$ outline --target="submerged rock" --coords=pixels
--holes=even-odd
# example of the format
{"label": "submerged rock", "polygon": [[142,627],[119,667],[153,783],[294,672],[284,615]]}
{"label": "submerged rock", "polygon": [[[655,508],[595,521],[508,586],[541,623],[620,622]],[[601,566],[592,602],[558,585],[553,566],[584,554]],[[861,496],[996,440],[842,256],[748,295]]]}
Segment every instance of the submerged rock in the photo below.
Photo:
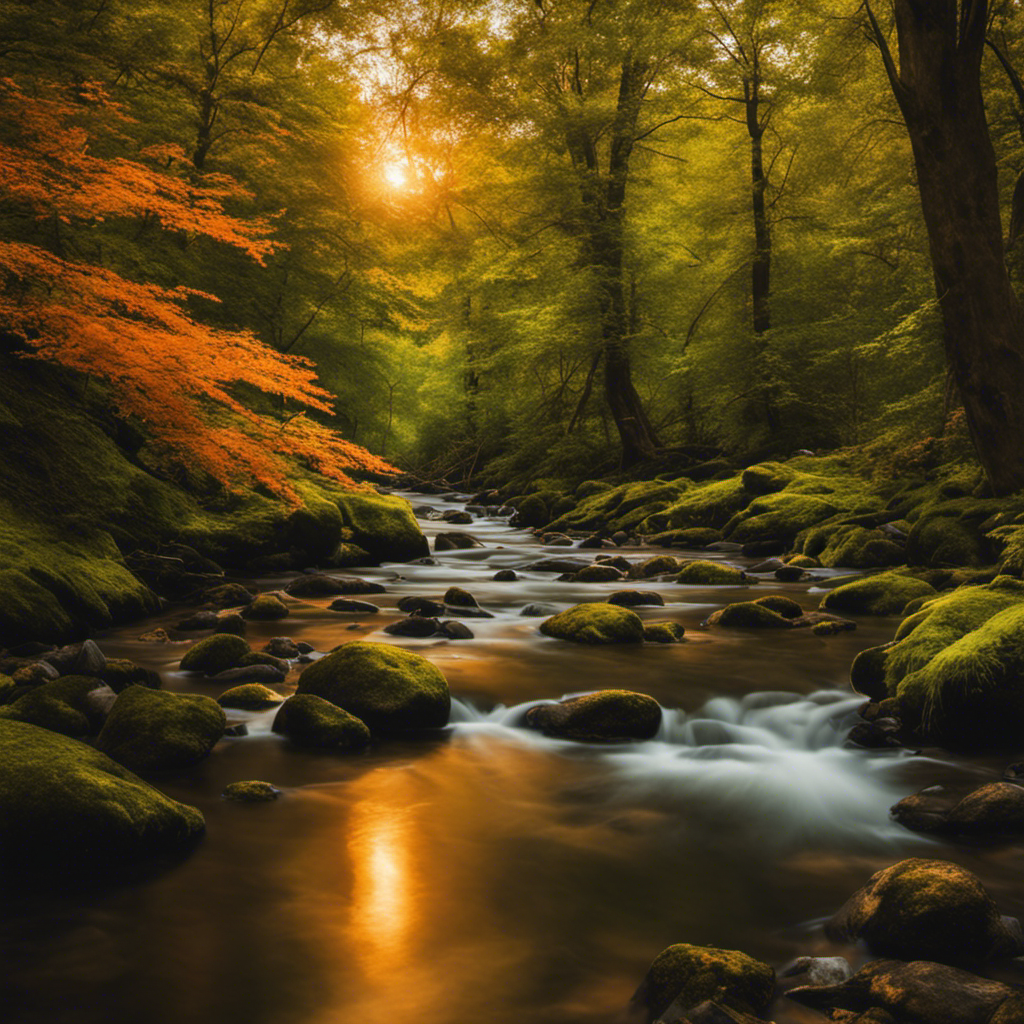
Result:
{"label": "submerged rock", "polygon": [[526,721],[529,726],[553,736],[580,741],[643,740],[652,738],[660,727],[662,715],[660,704],[650,696],[625,690],[605,690],[569,699],[554,703],[536,705],[527,712]]}
{"label": "submerged rock", "polygon": [[883,1011],[900,1024],[1020,1024],[1024,1019],[1024,997],[1011,987],[944,964],[922,961],[906,963],[888,959],[869,962],[853,977],[839,984],[806,986],[794,989],[787,993],[791,999],[830,1015],[834,1019],[852,1019],[838,1015],[843,1011],[866,1014],[857,1021],[884,1021],[877,1011]]}
{"label": "submerged rock", "polygon": [[765,1015],[775,993],[775,972],[771,967],[739,951],[681,943],[669,947],[656,957],[631,1002],[631,1009],[638,1014],[646,1011],[647,1021],[678,1020],[691,1009],[710,999],[749,1009],[754,1015]]}
{"label": "submerged rock", "polygon": [[179,666],[182,671],[195,672],[213,675],[236,666],[241,659],[250,652],[250,646],[244,639],[232,634],[215,634],[198,642],[187,651],[181,660]]}
{"label": "submerged rock", "polygon": [[434,552],[441,552],[453,550],[466,550],[474,548],[483,547],[482,543],[474,537],[464,532],[453,531],[440,533],[436,535],[434,543]]}
{"label": "submerged rock", "polygon": [[250,803],[263,803],[275,801],[281,794],[281,790],[266,781],[249,780],[230,783],[226,786],[221,795],[225,799],[237,802]]}
{"label": "submerged rock", "polygon": [[991,897],[972,873],[947,861],[910,858],[877,873],[826,923],[826,934],[835,941],[864,941],[875,955],[910,960],[929,960],[957,965],[978,964],[1024,952],[1020,926],[1015,920],[1001,917]]}
{"label": "submerged rock", "polygon": [[342,645],[306,669],[299,678],[298,693],[320,696],[362,720],[374,731],[393,733],[442,728],[447,724],[450,711],[450,694],[443,673],[426,659],[412,652],[387,644],[354,641]]}
{"label": "submerged rock", "polygon": [[298,746],[333,750],[338,752],[359,751],[367,747],[371,739],[370,731],[364,722],[327,700],[312,694],[296,694],[283,703],[274,720],[272,730],[287,737]]}
{"label": "submerged rock", "polygon": [[635,613],[623,607],[606,603],[590,603],[577,605],[546,620],[540,626],[541,632],[548,636],[577,643],[596,644],[638,643],[643,641],[643,622]]}
{"label": "submerged rock", "polygon": [[414,615],[406,619],[391,623],[384,628],[383,632],[389,635],[412,638],[427,638],[435,635],[441,631],[439,618]]}
{"label": "submerged rock", "polygon": [[119,868],[161,855],[178,855],[199,839],[205,829],[203,817],[197,809],[171,800],[102,753],[81,743],[31,725],[0,719],[0,803],[5,817],[0,842],[0,864],[11,870],[57,871],[48,884],[60,883],[65,877],[99,869],[114,880],[123,878]]}
{"label": "submerged rock", "polygon": [[221,707],[211,698],[196,694],[181,694],[130,686],[117,699],[96,741],[96,747],[132,771],[151,772],[190,767],[207,756],[224,733],[226,718]]}

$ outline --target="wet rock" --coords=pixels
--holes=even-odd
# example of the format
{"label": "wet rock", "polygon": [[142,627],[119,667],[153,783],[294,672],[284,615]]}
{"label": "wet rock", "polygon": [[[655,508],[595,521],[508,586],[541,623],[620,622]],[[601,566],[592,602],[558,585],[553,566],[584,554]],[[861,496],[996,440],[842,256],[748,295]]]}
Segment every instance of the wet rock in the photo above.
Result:
{"label": "wet rock", "polygon": [[251,651],[249,645],[243,638],[230,634],[217,633],[194,644],[181,659],[179,666],[182,671],[195,672],[213,675],[236,666],[241,659]]}
{"label": "wet rock", "polygon": [[397,604],[398,610],[414,615],[419,615],[425,617],[437,617],[444,614],[445,608],[442,602],[420,596],[408,596],[400,599]]}
{"label": "wet rock", "polygon": [[786,979],[790,986],[797,984],[815,986],[840,985],[853,976],[853,971],[848,961],[841,956],[825,957],[801,956],[779,971],[779,980]]}
{"label": "wet rock", "polygon": [[634,567],[632,563],[622,555],[599,555],[595,557],[593,564],[604,565],[609,565],[621,570],[624,574],[629,574]]}
{"label": "wet rock", "polygon": [[526,715],[526,724],[548,735],[580,741],[641,740],[651,739],[660,727],[662,715],[660,704],[650,696],[625,690],[604,690],[591,694],[567,699],[557,703],[543,704],[530,708]]}
{"label": "wet rock", "polygon": [[282,619],[289,615],[289,607],[276,594],[260,594],[243,610],[242,615],[244,619],[263,621],[274,621]]}
{"label": "wet rock", "polygon": [[474,639],[474,634],[465,624],[456,620],[447,620],[438,623],[440,632],[450,639],[455,640],[463,640]]}
{"label": "wet rock", "polygon": [[478,608],[478,603],[476,599],[472,594],[465,590],[456,586],[452,586],[446,592],[442,598],[444,605],[451,607],[459,607]]}
{"label": "wet rock", "polygon": [[803,568],[793,565],[782,565],[774,571],[775,578],[781,582],[794,582],[799,581],[808,575]]}
{"label": "wet rock", "polygon": [[752,573],[774,573],[777,569],[781,568],[786,564],[780,559],[776,557],[758,563],[746,570]]}
{"label": "wet rock", "polygon": [[419,519],[429,520],[437,517],[434,506],[421,504],[412,506],[412,512],[415,517]]}
{"label": "wet rock", "polygon": [[504,570],[500,570],[492,576],[492,580],[498,582],[516,582],[519,578],[518,574],[513,569],[506,569]]}
{"label": "wet rock", "polygon": [[792,620],[762,603],[754,602],[741,602],[728,605],[709,616],[703,625],[733,628],[762,629],[766,628],[785,629],[793,628]]}
{"label": "wet rock", "polygon": [[525,567],[527,571],[556,573],[561,574],[567,573],[573,574],[592,564],[584,559],[578,558],[547,558],[533,562]]}
{"label": "wet rock", "polygon": [[652,606],[664,606],[664,600],[661,595],[650,591],[625,590],[615,592],[608,597],[608,603],[625,607]]}
{"label": "wet rock", "polygon": [[361,720],[327,700],[313,694],[297,694],[284,702],[274,719],[272,730],[287,737],[298,746],[342,752],[354,752],[363,750],[369,745],[371,738],[370,730]]}
{"label": "wet rock", "polygon": [[254,598],[254,594],[245,587],[237,583],[226,583],[207,589],[203,595],[204,601],[220,608],[236,607],[249,604]]}
{"label": "wet rock", "polygon": [[342,645],[306,669],[299,678],[298,692],[321,696],[359,718],[374,731],[393,733],[442,728],[447,724],[450,711],[450,697],[447,682],[439,669],[426,659],[414,653],[389,644],[355,641]]}
{"label": "wet rock", "polygon": [[132,771],[153,772],[189,767],[205,758],[223,734],[226,723],[224,711],[212,698],[196,694],[183,694],[132,686],[119,695],[96,740],[96,747]]}
{"label": "wet rock", "polygon": [[80,644],[74,644],[59,648],[43,655],[41,659],[55,668],[60,675],[75,675],[100,676],[106,663],[106,658],[96,643],[90,639]]}
{"label": "wet rock", "polygon": [[588,583],[598,583],[618,581],[623,579],[625,575],[622,570],[611,565],[599,564],[593,564],[575,573],[571,578],[571,582]]}
{"label": "wet rock", "polygon": [[488,510],[486,506],[482,504],[467,504],[465,507],[465,511],[477,516],[483,516],[488,514]]}
{"label": "wet rock", "polygon": [[1015,920],[1001,917],[991,897],[972,873],[947,861],[910,858],[877,873],[825,925],[826,934],[835,941],[864,941],[875,955],[910,960],[922,959],[958,965],[983,963],[1024,952],[1020,928]]}
{"label": "wet rock", "polygon": [[787,542],[782,539],[755,540],[741,545],[741,552],[745,557],[758,558],[764,558],[781,555],[787,550]]}
{"label": "wet rock", "polygon": [[275,801],[281,794],[281,790],[266,781],[249,780],[230,783],[226,786],[221,795],[224,799],[236,802],[249,803],[263,803]]}
{"label": "wet rock", "polygon": [[108,659],[100,678],[112,689],[115,694],[119,693],[131,685],[139,685],[154,689],[160,688],[162,684],[161,677],[157,672],[143,667],[127,659]]}
{"label": "wet rock", "polygon": [[454,531],[438,533],[434,542],[434,552],[441,552],[455,550],[465,550],[482,547],[482,543],[474,537],[467,533]]}
{"label": "wet rock", "polygon": [[630,566],[627,571],[630,577],[634,579],[647,579],[656,576],[679,572],[681,562],[677,558],[666,555],[658,555]]}
{"label": "wet rock", "polygon": [[384,593],[386,589],[382,584],[355,577],[342,577],[318,574],[299,577],[284,588],[291,597],[319,597]]}
{"label": "wet rock", "polygon": [[202,631],[215,629],[218,625],[219,618],[217,613],[209,610],[202,610],[182,620],[177,624],[176,629],[183,632]]}
{"label": "wet rock", "polygon": [[674,578],[674,582],[689,585],[740,585],[753,582],[744,572],[734,567],[726,565],[721,562],[699,560],[686,563]]}
{"label": "wet rock", "polygon": [[681,1004],[676,1002],[666,1010],[658,1024],[772,1024],[759,1016],[755,1016],[744,1011],[715,1000],[707,1000],[694,1007],[684,1010]]}
{"label": "wet rock", "polygon": [[685,629],[681,624],[670,621],[658,621],[644,623],[644,638],[645,642],[666,643],[678,643],[684,639]]}
{"label": "wet rock", "polygon": [[854,580],[836,587],[821,600],[820,609],[827,611],[882,616],[899,615],[910,601],[920,598],[937,597],[937,591],[925,581],[897,572],[887,572]]}
{"label": "wet rock", "polygon": [[547,603],[533,602],[524,606],[520,612],[520,616],[529,617],[549,617],[557,614],[559,610],[557,605]]}
{"label": "wet rock", "polygon": [[418,615],[413,615],[406,619],[395,622],[384,627],[383,632],[389,635],[411,638],[425,638],[436,635],[441,630],[438,617],[429,617]]}
{"label": "wet rock", "polygon": [[63,676],[30,690],[22,695],[15,695],[12,702],[0,708],[0,718],[22,722],[70,737],[81,738],[96,732],[101,726],[109,708],[109,701],[102,698],[96,702],[90,698],[94,691],[101,690],[113,697],[112,692],[97,676]]}
{"label": "wet rock", "polygon": [[866,1020],[879,1021],[878,1010],[887,1013],[900,1024],[1020,1024],[1024,1019],[1024,996],[1008,986],[941,963],[921,961],[906,963],[884,958],[868,963],[850,979],[840,984],[799,987],[788,992],[789,998],[840,1019],[838,1011],[876,1014]]}
{"label": "wet rock", "polygon": [[881,718],[871,722],[862,722],[852,728],[848,736],[849,741],[858,746],[869,749],[875,749],[894,748],[903,746],[899,737],[901,725],[898,720],[890,718]]}
{"label": "wet rock", "polygon": [[470,525],[473,521],[473,515],[466,511],[456,510],[448,510],[442,513],[442,520],[453,525]]}
{"label": "wet rock", "polygon": [[283,699],[278,693],[267,686],[259,683],[246,683],[231,688],[225,691],[217,698],[217,702],[221,707],[245,710],[263,710],[276,706],[281,703]]}
{"label": "wet rock", "polygon": [[40,661],[21,667],[14,671],[11,677],[18,687],[36,687],[60,677],[58,670],[48,662]]}
{"label": "wet rock", "polygon": [[577,643],[597,644],[639,643],[643,641],[643,622],[635,613],[623,607],[603,602],[577,605],[546,620],[540,626],[541,632],[548,636]]}
{"label": "wet rock", "polygon": [[330,610],[342,613],[361,614],[377,614],[380,610],[379,606],[370,602],[356,600],[349,598],[338,598],[328,606]]}
{"label": "wet rock", "polygon": [[18,872],[58,872],[47,880],[49,885],[65,882],[68,876],[94,875],[96,868],[120,881],[122,868],[157,856],[183,853],[203,834],[204,822],[200,811],[169,799],[100,752],[81,743],[31,725],[0,719],[0,745],[4,765],[0,777],[0,805],[4,810],[3,841],[0,845],[0,865]]}
{"label": "wet rock", "polygon": [[312,644],[302,641],[298,641],[296,644],[301,656],[312,654],[315,650]]}
{"label": "wet rock", "polygon": [[1003,772],[1003,778],[1008,781],[1017,782],[1024,779],[1024,762],[1016,762],[1007,766]]}
{"label": "wet rock", "polygon": [[930,832],[941,832],[945,825],[947,812],[956,801],[944,786],[932,786],[901,800],[891,808],[890,813],[896,821],[905,827],[915,831]]}
{"label": "wet rock", "polygon": [[739,951],[681,943],[669,947],[656,957],[631,1002],[631,1010],[638,1016],[646,1012],[648,1022],[663,1019],[679,1019],[683,1014],[709,1000],[722,1002],[757,1015],[765,1015],[775,992],[775,972],[767,965]]}
{"label": "wet rock", "polygon": [[277,658],[286,659],[293,659],[298,657],[302,653],[300,645],[296,644],[291,638],[285,637],[275,637],[268,641],[263,648],[263,652]]}
{"label": "wet rock", "polygon": [[165,628],[159,627],[140,635],[138,639],[143,642],[154,643],[168,643],[172,641]]}
{"label": "wet rock", "polygon": [[579,549],[592,549],[613,548],[617,546],[614,541],[599,534],[593,534],[580,541],[578,545]]}
{"label": "wet rock", "polygon": [[899,802],[891,810],[893,817],[906,827],[918,831],[985,837],[1006,837],[1024,834],[1024,788],[1011,782],[1001,781],[986,784],[975,789],[958,801],[952,801],[944,787],[930,787]]}
{"label": "wet rock", "polygon": [[542,536],[542,543],[546,546],[554,546],[569,547],[573,546],[574,542],[568,535],[561,533],[549,533]]}

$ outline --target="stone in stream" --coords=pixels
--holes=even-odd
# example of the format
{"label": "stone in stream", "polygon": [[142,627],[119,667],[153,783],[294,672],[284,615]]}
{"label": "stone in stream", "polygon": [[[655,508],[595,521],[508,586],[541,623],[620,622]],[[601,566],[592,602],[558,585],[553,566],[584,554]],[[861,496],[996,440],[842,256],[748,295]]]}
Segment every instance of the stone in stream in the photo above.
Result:
{"label": "stone in stream", "polygon": [[549,617],[557,614],[559,610],[557,605],[547,603],[533,602],[524,606],[520,612],[520,616],[531,617]]}
{"label": "stone in stream", "polygon": [[470,525],[473,521],[473,516],[468,511],[454,510],[448,510],[443,513],[441,518],[447,523],[454,525]]}
{"label": "stone in stream", "polygon": [[46,661],[41,661],[21,667],[14,671],[12,677],[17,686],[30,687],[38,686],[55,679],[60,678],[60,674],[57,669]]}
{"label": "stone in stream", "polygon": [[649,591],[624,590],[612,593],[607,599],[607,603],[626,607],[649,606],[664,606],[664,599],[660,594]]}
{"label": "stone in stream", "polygon": [[529,709],[526,715],[526,724],[549,735],[579,741],[647,740],[653,737],[660,727],[662,716],[660,705],[650,696],[626,690],[605,690],[552,703],[537,705]]}
{"label": "stone in stream", "polygon": [[120,693],[130,685],[139,685],[157,689],[161,687],[162,683],[160,675],[153,670],[144,668],[127,659],[108,659],[100,678],[116,693]]}
{"label": "stone in stream", "polygon": [[778,569],[782,567],[786,564],[779,558],[776,557],[765,560],[750,567],[747,571],[751,573],[773,573]]}
{"label": "stone in stream", "polygon": [[476,599],[472,594],[465,590],[456,586],[451,586],[445,593],[442,599],[444,605],[451,607],[459,607],[478,608],[478,603]]}
{"label": "stone in stream", "polygon": [[666,555],[658,555],[629,566],[627,570],[630,577],[634,579],[647,579],[655,576],[678,572],[681,565],[680,561],[675,557]]}
{"label": "stone in stream", "polygon": [[101,727],[115,696],[110,688],[95,676],[63,676],[14,697],[13,702],[0,708],[0,718],[26,723],[74,738],[82,738],[94,733]]}
{"label": "stone in stream", "polygon": [[328,606],[330,610],[343,613],[366,614],[377,614],[380,610],[379,606],[370,602],[356,600],[348,598],[338,598]]}
{"label": "stone in stream", "polygon": [[647,1021],[684,1021],[689,1012],[707,1001],[719,1001],[757,1016],[765,1016],[775,993],[775,972],[771,967],[739,951],[680,943],[669,947],[656,957],[631,1001],[630,1009],[638,1020],[645,1013]]}
{"label": "stone in stream", "polygon": [[381,593],[386,592],[386,588],[381,584],[355,577],[342,577],[320,574],[299,576],[285,587],[285,592],[294,597],[321,597]]}
{"label": "stone in stream", "polygon": [[298,657],[301,652],[300,646],[290,638],[286,637],[276,637],[269,640],[262,648],[263,652],[272,656],[283,659],[293,659]]}
{"label": "stone in stream", "polygon": [[439,628],[442,633],[450,639],[455,640],[466,640],[475,638],[473,632],[462,622],[455,620],[447,620],[439,622]]}
{"label": "stone in stream", "polygon": [[839,984],[802,986],[787,992],[789,998],[829,1015],[835,1020],[853,1020],[853,1013],[876,1014],[855,1019],[881,1021],[876,1011],[883,1011],[900,1024],[1022,1024],[1024,1020],[1024,996],[1010,986],[939,963],[920,961],[906,963],[883,958],[867,964],[851,978]]}
{"label": "stone in stream", "polygon": [[593,564],[571,575],[570,582],[591,583],[597,583],[618,581],[623,579],[625,575],[621,569],[611,565]]}
{"label": "stone in stream", "polygon": [[440,533],[436,535],[434,543],[434,552],[441,552],[455,550],[466,550],[474,548],[483,547],[482,543],[474,537],[464,532],[453,531]]}
{"label": "stone in stream", "polygon": [[527,571],[556,573],[560,574],[567,573],[574,573],[592,564],[583,558],[546,558],[531,563],[524,567]]}
{"label": "stone in stream", "polygon": [[219,683],[235,685],[246,683],[270,684],[284,682],[287,675],[287,669],[283,669],[274,664],[258,663],[252,663],[231,668],[215,674],[212,678]]}
{"label": "stone in stream", "polygon": [[589,603],[575,606],[544,621],[540,627],[541,632],[556,639],[585,644],[639,643],[643,641],[643,622],[635,613],[623,607],[606,603]]}
{"label": "stone in stream", "polygon": [[848,740],[858,746],[869,749],[897,748],[903,745],[899,737],[901,729],[901,724],[897,718],[878,718],[870,722],[862,722],[853,727],[848,736]]}
{"label": "stone in stream", "polygon": [[542,536],[542,544],[546,546],[572,547],[574,543],[571,537],[562,533],[547,533]]}
{"label": "stone in stream", "polygon": [[106,658],[96,643],[90,639],[78,644],[72,644],[44,654],[41,659],[55,668],[60,675],[73,675],[100,676],[106,663]]}
{"label": "stone in stream", "polygon": [[778,975],[780,986],[785,985],[789,987],[811,985],[815,986],[832,985],[839,985],[852,977],[854,972],[846,958],[839,956],[826,957],[800,956],[780,970]]}
{"label": "stone in stream", "polygon": [[685,630],[682,625],[673,621],[644,622],[644,638],[645,642],[664,643],[678,643],[684,639]]}
{"label": "stone in stream", "polygon": [[281,794],[281,790],[266,781],[249,780],[229,783],[221,793],[222,798],[231,801],[245,803],[263,803],[275,801]]}
{"label": "stone in stream", "polygon": [[216,632],[224,634],[233,634],[237,636],[243,636],[246,631],[246,622],[239,613],[223,613],[217,617]]}
{"label": "stone in stream", "polygon": [[190,767],[206,757],[223,734],[226,722],[224,712],[214,699],[201,695],[175,693],[132,686],[119,695],[96,741],[96,747],[132,771],[151,772]]}
{"label": "stone in stream", "polygon": [[0,805],[4,810],[3,840],[0,844],[0,865],[22,880],[27,872],[40,873],[49,888],[88,875],[95,884],[97,869],[116,882],[123,881],[125,868],[157,856],[183,854],[204,832],[204,820],[199,810],[171,800],[99,751],[77,741],[24,723],[0,720]]}
{"label": "stone in stream", "polygon": [[243,638],[230,634],[222,634],[218,633],[199,641],[186,652],[182,658],[179,666],[182,671],[203,673],[210,676],[236,666],[244,656],[250,652],[250,646]]}
{"label": "stone in stream", "polygon": [[444,614],[445,608],[442,602],[428,598],[417,596],[407,596],[400,599],[397,604],[398,610],[411,614],[426,617],[437,617]]}
{"label": "stone in stream", "polygon": [[802,567],[793,565],[782,565],[774,571],[775,578],[781,582],[793,582],[800,581],[809,575],[806,572]]}
{"label": "stone in stream", "polygon": [[442,728],[447,724],[450,712],[450,696],[447,682],[439,669],[426,659],[412,652],[390,644],[355,641],[343,644],[305,670],[300,677],[297,692],[314,694],[330,701],[363,721],[375,732],[393,733]]}
{"label": "stone in stream", "polygon": [[217,628],[219,617],[216,612],[208,610],[201,610],[180,621],[175,628],[180,631],[186,632],[212,630]]}
{"label": "stone in stream", "polygon": [[279,620],[289,615],[289,607],[275,594],[267,593],[258,595],[250,604],[246,606],[242,613],[243,618],[249,620],[272,621]]}
{"label": "stone in stream", "polygon": [[492,576],[492,580],[498,582],[514,582],[519,579],[518,575],[513,569],[506,569],[504,570],[500,570]]}
{"label": "stone in stream", "polygon": [[361,720],[327,700],[311,694],[296,694],[283,703],[273,722],[272,731],[284,735],[298,746],[332,750],[336,752],[353,752],[363,750],[369,745],[371,738],[370,730]]}
{"label": "stone in stream", "polygon": [[279,705],[283,699],[277,692],[264,685],[257,683],[248,683],[228,689],[217,698],[217,702],[221,707],[245,710],[264,710]]}
{"label": "stone in stream", "polygon": [[688,563],[673,577],[673,581],[680,584],[706,586],[711,585],[743,585],[757,582],[741,570],[717,561],[697,560]]}
{"label": "stone in stream", "polygon": [[204,601],[220,608],[236,607],[249,604],[254,598],[254,594],[245,587],[237,583],[226,583],[211,588],[205,591],[203,595]]}
{"label": "stone in stream", "polygon": [[171,642],[171,638],[167,631],[162,627],[157,628],[146,632],[138,637],[139,641],[150,643],[167,643]]}
{"label": "stone in stream", "polygon": [[425,638],[433,636],[441,631],[439,620],[435,617],[427,617],[415,614],[408,618],[389,624],[382,630],[389,635],[413,638]]}
{"label": "stone in stream", "polygon": [[929,960],[963,966],[985,963],[1024,952],[1024,940],[1017,920],[1001,917],[995,904],[974,874],[946,861],[909,858],[877,873],[825,924],[827,937],[838,942],[864,941],[875,955],[910,960]]}
{"label": "stone in stream", "polygon": [[592,549],[613,548],[617,547],[615,542],[598,534],[593,534],[580,541],[578,545],[579,549]]}
{"label": "stone in stream", "polygon": [[1011,782],[1000,781],[988,783],[976,788],[952,805],[945,790],[940,787],[932,787],[898,802],[890,812],[899,823],[912,830],[960,835],[994,837],[1009,837],[1024,834],[1024,788]]}

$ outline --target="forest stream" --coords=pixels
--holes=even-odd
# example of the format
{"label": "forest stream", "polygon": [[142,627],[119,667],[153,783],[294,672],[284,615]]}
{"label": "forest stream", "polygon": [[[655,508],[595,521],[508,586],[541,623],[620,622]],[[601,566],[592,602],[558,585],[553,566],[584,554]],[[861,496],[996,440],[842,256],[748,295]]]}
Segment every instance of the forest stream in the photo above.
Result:
{"label": "forest stream", "polygon": [[[655,954],[680,940],[742,950],[779,968],[798,955],[864,955],[826,940],[820,923],[877,870],[907,856],[948,857],[976,872],[1006,914],[1024,915],[1018,849],[952,846],[908,831],[889,818],[890,806],[930,783],[975,784],[1000,777],[1002,761],[899,750],[867,751],[845,742],[863,699],[849,690],[848,668],[856,652],[891,638],[896,619],[861,619],[857,631],[824,637],[801,631],[702,630],[700,623],[713,609],[748,596],[751,589],[640,581],[630,586],[662,592],[667,607],[636,609],[644,619],[672,619],[686,626],[687,643],[588,647],[545,638],[522,609],[534,601],[565,608],[615,589],[615,584],[557,582],[553,574],[522,570],[535,559],[569,554],[492,515],[465,528],[485,546],[436,554],[432,564],[389,564],[357,573],[387,586],[376,616],[329,612],[330,598],[291,601],[287,620],[249,623],[247,638],[255,649],[285,634],[324,652],[351,638],[398,643],[426,656],[445,673],[453,695],[451,725],[432,740],[378,742],[364,756],[298,752],[269,730],[275,711],[229,713],[249,734],[223,739],[211,758],[159,786],[206,815],[207,837],[189,859],[151,880],[98,894],[27,899],[4,914],[0,958],[14,978],[4,1020],[21,1024],[219,1024],[227,1020],[259,1024],[594,1024],[618,1020]],[[660,733],[649,742],[601,745],[554,740],[524,726],[525,709],[537,702],[602,688],[628,688],[653,695],[665,709]],[[468,589],[494,618],[467,620],[473,640],[403,639],[382,634],[404,595],[438,596],[453,584]],[[103,652],[160,671],[166,688],[217,696],[223,686],[177,670],[185,645],[141,642],[140,633],[181,620],[181,607],[97,637]],[[245,805],[220,798],[226,783],[264,779],[284,790],[273,804]],[[785,593],[811,610],[821,598],[823,569],[815,582],[781,584],[766,574],[756,591]],[[820,1020],[820,1015],[780,997],[771,1014],[781,1024]],[[416,505],[463,508],[443,498],[407,495]],[[261,578],[261,589],[278,589],[292,577]],[[431,541],[448,523],[420,521]],[[518,571],[516,582],[494,582],[496,570]],[[616,553],[635,561],[651,551],[625,548]]]}

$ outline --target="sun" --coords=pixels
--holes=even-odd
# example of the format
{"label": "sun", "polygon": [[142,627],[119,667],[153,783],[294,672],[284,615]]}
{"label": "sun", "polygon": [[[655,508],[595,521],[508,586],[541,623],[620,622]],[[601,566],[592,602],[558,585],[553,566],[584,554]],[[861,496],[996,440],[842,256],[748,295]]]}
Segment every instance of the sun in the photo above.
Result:
{"label": "sun", "polygon": [[388,184],[394,188],[401,188],[405,186],[408,180],[408,173],[406,164],[396,162],[390,162],[385,165],[383,175]]}

